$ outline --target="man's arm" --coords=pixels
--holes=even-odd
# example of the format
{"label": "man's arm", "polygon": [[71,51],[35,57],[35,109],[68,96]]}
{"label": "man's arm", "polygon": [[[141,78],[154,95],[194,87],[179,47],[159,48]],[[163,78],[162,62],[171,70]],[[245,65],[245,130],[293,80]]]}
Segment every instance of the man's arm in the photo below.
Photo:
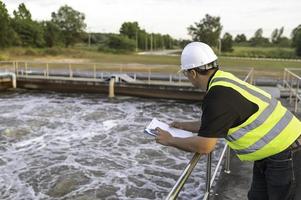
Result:
{"label": "man's arm", "polygon": [[182,138],[174,137],[169,133],[159,128],[155,129],[157,130],[156,142],[166,146],[172,146],[180,149],[186,151],[193,152],[197,152],[201,154],[207,154],[211,152],[215,147],[217,140],[217,138],[207,138],[199,136],[194,136],[186,138]]}
{"label": "man's arm", "polygon": [[173,122],[169,125],[172,127],[188,131],[195,133],[199,131],[201,124],[201,122],[199,121],[193,121],[189,122]]}

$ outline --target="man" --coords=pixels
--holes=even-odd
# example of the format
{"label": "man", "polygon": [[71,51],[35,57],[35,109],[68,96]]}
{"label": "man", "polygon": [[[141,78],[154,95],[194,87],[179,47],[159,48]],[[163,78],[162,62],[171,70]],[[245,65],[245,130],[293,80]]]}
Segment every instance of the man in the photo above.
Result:
{"label": "man", "polygon": [[202,108],[203,112],[201,122],[173,122],[170,126],[194,132],[198,132],[198,136],[186,138],[179,138],[173,137],[167,132],[157,128],[157,132],[156,141],[162,145],[171,146],[187,151],[203,154],[208,154],[214,149],[218,138],[225,138],[230,146],[241,160],[254,161],[252,185],[248,194],[249,200],[301,200],[301,146],[300,148],[301,123],[294,115],[281,105],[279,101],[271,97],[271,95],[260,89],[237,78],[232,74],[219,70],[217,63],[217,57],[209,46],[200,42],[192,42],[185,47],[181,56],[181,70],[188,78],[194,86],[207,91],[203,101]]}

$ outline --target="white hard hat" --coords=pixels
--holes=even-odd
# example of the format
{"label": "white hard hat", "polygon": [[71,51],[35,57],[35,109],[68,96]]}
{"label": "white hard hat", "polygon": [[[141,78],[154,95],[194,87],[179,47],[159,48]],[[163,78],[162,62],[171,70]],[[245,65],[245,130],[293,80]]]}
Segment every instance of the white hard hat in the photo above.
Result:
{"label": "white hard hat", "polygon": [[213,62],[217,60],[217,57],[211,48],[207,44],[200,42],[192,42],[185,46],[185,47],[182,52],[181,57],[181,71],[203,66]]}

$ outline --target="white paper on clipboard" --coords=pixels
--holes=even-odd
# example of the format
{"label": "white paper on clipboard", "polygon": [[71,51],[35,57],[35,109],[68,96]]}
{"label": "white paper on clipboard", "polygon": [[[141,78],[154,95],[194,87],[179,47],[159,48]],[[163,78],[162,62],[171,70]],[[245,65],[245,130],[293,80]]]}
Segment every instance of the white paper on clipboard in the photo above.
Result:
{"label": "white paper on clipboard", "polygon": [[156,136],[155,133],[154,129],[158,127],[168,132],[174,137],[186,138],[189,137],[193,136],[193,133],[188,131],[183,130],[171,127],[167,124],[158,120],[157,118],[153,118],[149,125],[148,125],[144,131],[144,132],[153,136]]}

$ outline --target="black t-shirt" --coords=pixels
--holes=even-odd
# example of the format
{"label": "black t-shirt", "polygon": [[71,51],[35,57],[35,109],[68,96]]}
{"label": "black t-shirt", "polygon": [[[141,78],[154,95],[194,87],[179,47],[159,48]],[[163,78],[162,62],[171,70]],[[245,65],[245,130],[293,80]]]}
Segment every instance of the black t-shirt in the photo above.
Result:
{"label": "black t-shirt", "polygon": [[258,110],[258,106],[244,97],[239,93],[233,89],[228,87],[220,86],[213,86],[208,92],[203,100],[202,109],[203,112],[202,117],[201,127],[198,134],[199,136],[215,138],[224,138],[227,134],[229,129],[239,125],[246,121],[248,118]]}

